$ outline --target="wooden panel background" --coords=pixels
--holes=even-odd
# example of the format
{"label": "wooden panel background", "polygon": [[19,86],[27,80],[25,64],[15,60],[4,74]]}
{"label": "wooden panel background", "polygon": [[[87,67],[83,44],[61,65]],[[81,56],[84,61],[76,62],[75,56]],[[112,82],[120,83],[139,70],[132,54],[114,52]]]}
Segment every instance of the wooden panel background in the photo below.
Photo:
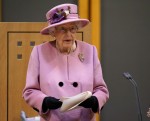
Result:
{"label": "wooden panel background", "polygon": [[[0,55],[0,121],[20,121],[20,114],[21,110],[25,111],[28,116],[31,117],[38,115],[33,109],[26,104],[22,97],[22,91],[25,85],[26,72],[29,58],[31,50],[32,50],[33,46],[44,42],[53,40],[54,39],[50,36],[45,36],[40,34],[39,31],[40,30],[48,24],[41,22],[35,22],[25,23],[27,22],[19,23],[2,23],[1,21],[0,26],[0,50],[1,48]],[[89,24],[88,26],[80,30],[77,34],[77,39],[91,43],[91,25]]]}
{"label": "wooden panel background", "polygon": [[91,29],[91,33],[92,31],[91,36],[92,44],[96,46],[97,50],[98,50],[99,58],[101,58],[101,0],[78,0],[79,11],[79,15],[81,18],[85,18],[89,20],[90,20],[91,24],[92,22]]}

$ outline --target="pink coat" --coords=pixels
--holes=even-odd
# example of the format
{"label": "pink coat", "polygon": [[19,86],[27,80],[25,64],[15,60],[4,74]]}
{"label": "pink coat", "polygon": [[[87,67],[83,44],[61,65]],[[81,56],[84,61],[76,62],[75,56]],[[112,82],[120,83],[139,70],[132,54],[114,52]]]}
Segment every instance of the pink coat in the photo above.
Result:
{"label": "pink coat", "polygon": [[28,66],[26,81],[26,85],[23,91],[23,96],[25,100],[30,106],[35,108],[39,110],[39,114],[41,115],[41,121],[44,121],[44,119],[47,121],[95,121],[95,116],[91,109],[83,108],[78,108],[74,110],[67,112],[61,113],[59,109],[54,110],[50,110],[45,113],[42,113],[42,102],[45,96],[52,96],[59,99],[63,97],[70,97],[85,91],[91,91],[93,95],[97,97],[99,105],[99,112],[101,107],[105,104],[109,97],[109,93],[106,85],[103,79],[101,67],[100,62],[97,55],[96,47],[87,43],[81,41],[77,41],[77,47],[75,51],[67,55],[61,53],[49,42],[39,45],[34,47],[31,54]]}

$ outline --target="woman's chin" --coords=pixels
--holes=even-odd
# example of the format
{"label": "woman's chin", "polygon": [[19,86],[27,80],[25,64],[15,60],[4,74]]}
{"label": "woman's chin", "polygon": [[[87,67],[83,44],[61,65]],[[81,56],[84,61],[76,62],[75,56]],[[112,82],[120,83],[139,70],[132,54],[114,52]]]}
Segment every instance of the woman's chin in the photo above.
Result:
{"label": "woman's chin", "polygon": [[67,52],[72,48],[70,47],[64,47],[63,50]]}
{"label": "woman's chin", "polygon": [[73,44],[66,44],[62,47],[67,50],[70,49],[71,49],[72,45]]}

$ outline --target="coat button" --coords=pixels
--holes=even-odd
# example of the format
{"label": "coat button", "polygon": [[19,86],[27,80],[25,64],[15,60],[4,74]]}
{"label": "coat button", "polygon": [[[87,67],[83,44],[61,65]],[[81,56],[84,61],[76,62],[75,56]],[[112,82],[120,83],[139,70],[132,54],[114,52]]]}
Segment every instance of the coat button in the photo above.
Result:
{"label": "coat button", "polygon": [[73,82],[73,86],[76,87],[78,86],[78,83],[77,82]]}
{"label": "coat button", "polygon": [[59,82],[59,86],[62,87],[63,86],[63,82]]}

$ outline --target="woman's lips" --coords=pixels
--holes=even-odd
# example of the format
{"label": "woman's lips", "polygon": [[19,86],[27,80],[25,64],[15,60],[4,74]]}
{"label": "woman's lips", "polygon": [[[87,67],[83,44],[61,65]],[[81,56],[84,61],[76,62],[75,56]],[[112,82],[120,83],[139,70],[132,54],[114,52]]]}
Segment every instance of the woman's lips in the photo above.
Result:
{"label": "woman's lips", "polygon": [[71,42],[73,40],[63,40],[66,42]]}

